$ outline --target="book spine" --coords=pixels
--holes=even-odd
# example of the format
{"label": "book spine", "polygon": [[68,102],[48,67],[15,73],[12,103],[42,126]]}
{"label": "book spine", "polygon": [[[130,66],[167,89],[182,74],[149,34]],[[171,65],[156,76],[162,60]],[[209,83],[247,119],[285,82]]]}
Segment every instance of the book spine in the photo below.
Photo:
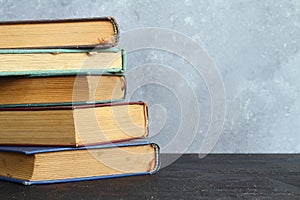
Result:
{"label": "book spine", "polygon": [[121,49],[122,59],[122,68],[121,72],[125,72],[127,67],[127,60],[126,51],[123,49]]}
{"label": "book spine", "polygon": [[111,16],[107,18],[111,21],[111,22],[114,28],[114,43],[110,46],[107,48],[112,47],[118,44],[118,43],[120,36],[119,26],[114,17]]}
{"label": "book spine", "polygon": [[160,147],[155,143],[151,143],[151,144],[155,150],[155,160],[153,161],[154,163],[149,171],[150,171],[150,174],[154,174],[158,172],[161,164],[160,155]]}

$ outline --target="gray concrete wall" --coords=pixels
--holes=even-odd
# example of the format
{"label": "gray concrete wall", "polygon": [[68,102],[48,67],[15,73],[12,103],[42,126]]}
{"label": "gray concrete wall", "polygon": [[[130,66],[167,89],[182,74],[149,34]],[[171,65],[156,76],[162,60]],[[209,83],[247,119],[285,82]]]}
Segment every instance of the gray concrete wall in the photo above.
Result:
{"label": "gray concrete wall", "polygon": [[[221,74],[226,91],[226,107],[227,111],[224,128],[212,152],[232,153],[263,152],[300,153],[300,78],[300,0],[268,0],[264,1],[254,0],[185,0],[180,1],[166,0],[162,1],[124,0],[99,1],[95,0],[55,0],[51,1],[31,0],[0,0],[0,21],[13,20],[107,16],[115,16],[119,23],[122,33],[138,28],[149,27],[161,27],[177,31],[196,41],[201,47],[205,49],[217,66]],[[143,80],[149,83],[136,88],[135,82],[129,80],[129,95],[128,100],[144,100],[149,102],[150,110],[150,127],[152,139],[162,146],[163,151],[175,151],[180,143],[171,139],[183,133],[192,145],[188,148],[190,152],[198,152],[205,138],[205,133],[208,129],[211,104],[207,87],[202,77],[196,74],[189,62],[172,53],[159,50],[144,50],[129,53],[128,62],[129,77]],[[183,78],[194,93],[198,103],[195,108],[190,95],[184,102],[177,98],[178,95],[163,84],[149,84],[151,80],[158,83],[157,76],[168,81],[168,75],[162,77],[158,75],[161,68],[153,66],[146,66],[150,63],[158,63],[175,70]],[[190,115],[190,128],[195,125],[197,116],[193,116],[193,110],[200,110],[199,126],[194,136],[188,129],[178,131],[183,114]],[[192,104],[188,113],[180,110],[182,103]],[[144,73],[139,72],[137,66],[143,66]],[[179,91],[185,90],[184,86]],[[171,144],[172,148],[166,147]]]}

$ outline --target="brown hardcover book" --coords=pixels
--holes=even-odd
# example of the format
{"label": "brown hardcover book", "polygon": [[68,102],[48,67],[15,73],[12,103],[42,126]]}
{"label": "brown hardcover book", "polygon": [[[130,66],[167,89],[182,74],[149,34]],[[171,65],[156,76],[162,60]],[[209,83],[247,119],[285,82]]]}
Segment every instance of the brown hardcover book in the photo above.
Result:
{"label": "brown hardcover book", "polygon": [[24,76],[0,76],[0,83],[1,87],[0,94],[0,107],[11,105],[18,106],[23,106],[19,104],[26,104],[25,106],[29,104],[56,104],[60,103],[70,104],[80,102],[110,102],[124,99],[125,95],[126,83],[124,76],[114,75],[70,75],[66,76],[38,76],[34,77]]}
{"label": "brown hardcover book", "polygon": [[106,48],[115,46],[119,37],[119,30],[116,21],[111,17],[104,17],[102,18],[70,19],[56,20],[47,20],[25,21],[0,22],[0,48],[30,48],[71,47],[75,48],[96,46]]}
{"label": "brown hardcover book", "polygon": [[139,138],[145,138],[148,134],[148,121],[147,104],[140,102],[133,103],[124,103],[102,104],[91,105],[69,106],[30,107],[8,108],[0,108],[0,145],[5,145],[60,146],[81,146],[128,140]]}

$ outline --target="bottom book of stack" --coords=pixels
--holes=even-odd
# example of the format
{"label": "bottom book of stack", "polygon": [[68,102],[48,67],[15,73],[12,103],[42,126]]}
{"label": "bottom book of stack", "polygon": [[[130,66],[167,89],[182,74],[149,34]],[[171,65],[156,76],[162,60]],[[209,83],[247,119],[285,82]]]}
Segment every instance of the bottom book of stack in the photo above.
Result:
{"label": "bottom book of stack", "polygon": [[66,182],[86,180],[92,180],[128,176],[153,174],[159,169],[159,148],[156,144],[143,141],[128,141],[130,142],[104,144],[96,146],[89,146],[76,148],[70,147],[37,147],[5,146],[0,146],[0,179],[20,183],[27,185],[36,184],[44,184]]}

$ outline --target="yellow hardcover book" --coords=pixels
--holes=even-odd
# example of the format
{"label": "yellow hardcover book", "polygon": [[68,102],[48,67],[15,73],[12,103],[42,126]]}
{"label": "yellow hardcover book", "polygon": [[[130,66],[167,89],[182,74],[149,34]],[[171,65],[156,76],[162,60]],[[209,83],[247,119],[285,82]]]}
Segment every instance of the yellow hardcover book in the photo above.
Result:
{"label": "yellow hardcover book", "polygon": [[70,19],[48,20],[18,21],[0,22],[0,48],[6,48],[4,49],[15,48],[59,48],[66,47],[73,48],[92,47],[97,46],[103,48],[115,46],[119,37],[119,30],[116,21],[111,17],[105,17],[101,18]]}
{"label": "yellow hardcover book", "polygon": [[0,108],[0,145],[17,145],[34,146],[38,145],[45,146],[81,146],[129,140],[140,138],[145,138],[148,134],[148,116],[147,105],[142,102],[133,102],[129,103],[98,104],[94,105],[61,106],[25,107],[6,107]]}
{"label": "yellow hardcover book", "polygon": [[125,77],[121,75],[96,75],[75,75],[53,76],[36,76],[32,77],[24,76],[0,76],[0,83],[1,87],[0,94],[0,107],[7,107],[26,106],[35,104],[38,105],[53,105],[62,104],[67,105],[98,102],[110,102],[124,100],[126,89],[126,84]]}

